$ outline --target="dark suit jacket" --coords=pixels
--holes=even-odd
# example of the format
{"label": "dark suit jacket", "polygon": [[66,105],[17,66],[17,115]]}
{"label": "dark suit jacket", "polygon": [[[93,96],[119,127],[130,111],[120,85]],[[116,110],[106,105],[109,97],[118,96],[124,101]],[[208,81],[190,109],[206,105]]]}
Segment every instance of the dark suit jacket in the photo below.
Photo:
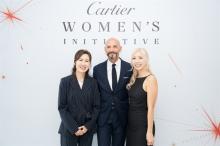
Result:
{"label": "dark suit jacket", "polygon": [[112,101],[116,102],[115,103],[115,109],[116,109],[120,119],[120,123],[122,126],[126,126],[127,121],[128,103],[128,96],[126,86],[130,78],[131,74],[131,68],[130,64],[122,60],[121,61],[121,70],[119,80],[115,90],[113,91],[112,91],[108,81],[107,72],[107,61],[106,61],[95,66],[93,70],[93,77],[97,80],[100,93],[101,97],[101,106],[100,113],[98,119],[98,125],[102,126],[106,123],[111,111],[112,105]]}
{"label": "dark suit jacket", "polygon": [[61,134],[65,134],[69,135],[75,133],[78,129],[79,126],[85,125],[88,129],[89,131],[93,131],[96,126],[96,122],[100,108],[100,96],[96,80],[89,76],[85,77],[84,82],[82,89],[81,89],[75,76],[71,75],[61,79],[59,90],[58,109],[60,114],[61,120],[61,124],[59,129],[59,133]]}

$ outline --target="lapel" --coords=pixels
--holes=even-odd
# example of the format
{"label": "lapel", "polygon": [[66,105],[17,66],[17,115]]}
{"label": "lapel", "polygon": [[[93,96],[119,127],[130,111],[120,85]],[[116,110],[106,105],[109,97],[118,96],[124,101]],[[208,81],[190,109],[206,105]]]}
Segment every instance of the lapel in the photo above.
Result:
{"label": "lapel", "polygon": [[72,75],[70,83],[72,88],[76,90],[77,88],[77,90],[80,89],[79,84],[75,76],[73,75]]}
{"label": "lapel", "polygon": [[124,83],[124,75],[125,75],[127,71],[124,64],[123,60],[121,58],[121,66],[120,75],[116,88],[114,92],[117,92],[121,87]]}
{"label": "lapel", "polygon": [[72,76],[70,84],[71,84],[72,88],[80,91],[87,90],[88,86],[88,82],[87,84],[88,80],[88,77],[85,77],[84,82],[81,90],[79,83],[78,82],[78,81],[75,76]]}
{"label": "lapel", "polygon": [[85,77],[84,82],[82,87],[82,91],[89,91],[90,86],[89,82],[90,78],[89,80],[89,75]]}
{"label": "lapel", "polygon": [[112,90],[109,83],[108,79],[107,68],[107,61],[105,61],[103,65],[103,82],[106,86],[106,89],[111,92],[112,92]]}

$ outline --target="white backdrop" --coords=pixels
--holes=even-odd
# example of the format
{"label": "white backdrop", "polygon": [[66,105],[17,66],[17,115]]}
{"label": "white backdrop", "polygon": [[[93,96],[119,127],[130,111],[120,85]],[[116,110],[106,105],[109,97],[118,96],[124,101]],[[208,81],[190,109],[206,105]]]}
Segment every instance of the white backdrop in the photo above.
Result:
{"label": "white backdrop", "polygon": [[[220,84],[219,52],[220,46],[220,20],[220,2],[216,0],[143,0],[97,1],[92,7],[91,12],[98,8],[112,8],[116,5],[121,8],[134,8],[129,15],[87,15],[87,9],[94,0],[46,0],[0,0],[0,113],[0,146],[59,146],[59,134],[57,133],[60,122],[59,114],[57,109],[58,89],[60,78],[70,74],[73,63],[73,56],[78,49],[85,48],[91,51],[93,57],[92,66],[106,59],[103,47],[103,39],[113,36],[122,39],[128,39],[125,45],[121,39],[123,49],[120,55],[122,59],[129,61],[132,50],[137,47],[143,47],[148,49],[151,67],[159,82],[159,92],[155,118],[156,128],[155,146],[219,146],[220,142]],[[62,22],[75,22],[75,26],[72,32],[66,32]],[[103,24],[109,23],[109,32],[99,32],[99,21]],[[142,26],[140,31],[133,32],[133,21]],[[73,44],[72,39],[78,39],[78,44]],[[157,28],[151,24],[158,21]],[[92,39],[97,39],[96,44],[92,43]],[[82,25],[85,21],[84,28],[87,32],[83,31]],[[95,136],[93,146],[97,145]],[[153,43],[155,39],[159,40],[157,44]],[[147,38],[147,44],[142,43]],[[82,44],[85,38],[86,43]],[[218,125],[215,129],[213,125]],[[136,38],[136,44],[133,43]],[[119,29],[118,25],[122,25]]]}

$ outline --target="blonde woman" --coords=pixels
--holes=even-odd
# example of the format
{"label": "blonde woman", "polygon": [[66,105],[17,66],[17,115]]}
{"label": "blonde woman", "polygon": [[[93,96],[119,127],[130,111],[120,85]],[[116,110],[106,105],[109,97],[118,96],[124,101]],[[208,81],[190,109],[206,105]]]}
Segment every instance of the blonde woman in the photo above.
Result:
{"label": "blonde woman", "polygon": [[133,53],[132,56],[131,64],[133,69],[133,73],[129,82],[127,85],[128,92],[129,98],[128,124],[127,129],[127,136],[126,145],[129,146],[147,146],[145,145],[152,146],[154,143],[154,135],[155,131],[154,120],[154,110],[157,96],[158,88],[157,81],[156,77],[152,73],[149,67],[149,58],[146,49],[141,48],[137,48]]}

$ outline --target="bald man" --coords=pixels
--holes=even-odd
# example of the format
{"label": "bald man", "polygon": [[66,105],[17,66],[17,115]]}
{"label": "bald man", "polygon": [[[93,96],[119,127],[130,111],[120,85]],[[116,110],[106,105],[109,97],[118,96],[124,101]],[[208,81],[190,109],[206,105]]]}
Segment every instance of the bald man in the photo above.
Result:
{"label": "bald man", "polygon": [[126,88],[126,84],[127,84],[130,78],[131,74],[131,68],[130,64],[122,60],[119,56],[119,54],[122,48],[118,39],[114,38],[109,38],[105,44],[105,51],[108,58],[107,60],[95,66],[93,70],[93,77],[97,80],[101,97],[101,106],[100,113],[98,119],[98,127],[97,132],[98,142],[98,146],[124,146],[125,139],[126,133],[127,118],[128,106],[128,96]]}

